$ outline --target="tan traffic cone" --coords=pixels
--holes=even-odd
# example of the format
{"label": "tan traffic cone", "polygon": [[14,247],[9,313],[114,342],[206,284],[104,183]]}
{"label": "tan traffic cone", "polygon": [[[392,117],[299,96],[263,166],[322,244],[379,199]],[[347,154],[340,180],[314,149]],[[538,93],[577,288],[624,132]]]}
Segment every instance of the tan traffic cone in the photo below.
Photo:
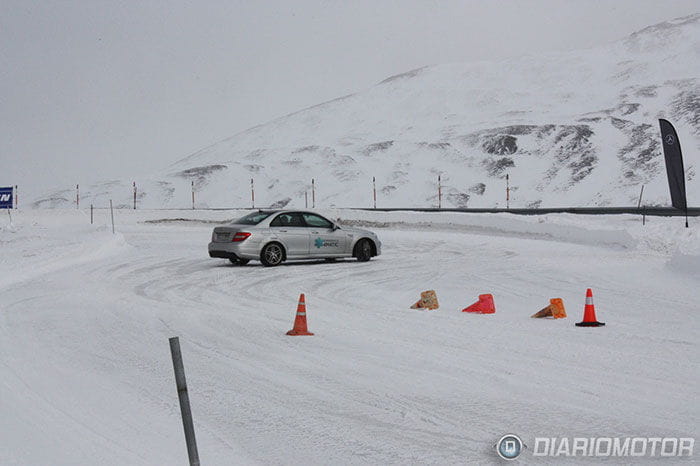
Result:
{"label": "tan traffic cone", "polygon": [[310,335],[315,335],[309,331],[308,333],[306,315],[305,297],[303,293],[300,296],[296,313],[293,329],[287,332],[287,335],[295,336]]}
{"label": "tan traffic cone", "polygon": [[411,309],[421,309],[434,310],[439,308],[439,304],[437,298],[435,290],[429,290],[427,291],[421,292],[421,298],[415,303],[411,307]]}

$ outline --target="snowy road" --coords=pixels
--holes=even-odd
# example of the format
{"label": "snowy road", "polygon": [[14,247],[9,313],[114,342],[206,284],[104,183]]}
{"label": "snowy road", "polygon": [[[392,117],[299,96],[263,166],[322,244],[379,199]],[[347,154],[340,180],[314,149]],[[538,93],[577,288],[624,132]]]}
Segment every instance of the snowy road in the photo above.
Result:
{"label": "snowy road", "polygon": [[[700,414],[699,325],[700,276],[668,267],[669,254],[641,246],[623,247],[605,237],[560,242],[563,229],[547,240],[523,233],[521,224],[492,230],[410,226],[376,229],[384,244],[383,255],[366,264],[349,261],[287,264],[266,269],[254,262],[242,268],[205,256],[212,225],[193,222],[143,223],[149,214],[119,212],[119,234],[86,226],[81,213],[37,212],[17,213],[15,226],[1,230],[0,375],[0,464],[187,464],[167,337],[180,336],[202,464],[435,464],[498,463],[492,447],[502,434],[513,432],[531,446],[535,437],[576,436],[697,437]],[[288,338],[299,294],[306,293],[309,326],[315,337]],[[579,329],[586,287],[593,288],[598,317],[607,327]],[[529,319],[553,297],[563,297],[570,318],[556,321]],[[458,312],[483,293],[493,293],[498,311],[493,315],[471,315]],[[408,309],[422,290],[436,289],[441,308],[431,313]],[[681,235],[673,219],[652,219],[660,228]],[[526,455],[525,462],[555,462]]]}

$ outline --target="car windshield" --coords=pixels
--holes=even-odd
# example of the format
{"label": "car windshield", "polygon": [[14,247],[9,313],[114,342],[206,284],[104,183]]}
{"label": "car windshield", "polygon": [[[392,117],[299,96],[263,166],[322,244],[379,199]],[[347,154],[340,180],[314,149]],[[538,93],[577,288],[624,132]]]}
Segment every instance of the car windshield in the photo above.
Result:
{"label": "car windshield", "polygon": [[273,213],[271,212],[264,212],[260,211],[258,212],[254,212],[247,215],[231,222],[233,224],[256,225],[268,217]]}

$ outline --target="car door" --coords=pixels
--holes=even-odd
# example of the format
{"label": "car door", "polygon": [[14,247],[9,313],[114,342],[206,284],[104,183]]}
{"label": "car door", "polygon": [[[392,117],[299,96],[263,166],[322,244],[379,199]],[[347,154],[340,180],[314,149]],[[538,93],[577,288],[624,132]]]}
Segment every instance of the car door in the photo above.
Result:
{"label": "car door", "polygon": [[341,255],[345,253],[347,239],[345,233],[340,229],[334,229],[332,222],[319,215],[310,213],[302,213],[303,218],[310,234],[309,239],[309,247],[310,255]]}
{"label": "car door", "polygon": [[273,235],[276,236],[285,247],[287,253],[287,257],[296,256],[308,256],[309,252],[309,237],[310,233],[304,222],[301,214],[297,212],[285,212],[277,215],[270,223],[270,229]]}

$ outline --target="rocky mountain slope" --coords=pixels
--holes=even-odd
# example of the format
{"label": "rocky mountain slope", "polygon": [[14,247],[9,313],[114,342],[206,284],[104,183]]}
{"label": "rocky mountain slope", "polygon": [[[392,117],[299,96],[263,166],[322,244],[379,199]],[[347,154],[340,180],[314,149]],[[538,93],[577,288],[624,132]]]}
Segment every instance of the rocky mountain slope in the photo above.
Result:
{"label": "rocky mountain slope", "polygon": [[[437,207],[438,175],[441,179],[443,207],[505,207],[505,175],[510,177],[512,207],[636,205],[641,185],[645,185],[645,204],[670,205],[657,119],[666,118],[676,125],[684,152],[689,204],[700,205],[700,190],[697,179],[700,143],[700,14],[652,25],[608,46],[561,54],[524,56],[508,60],[430,66],[393,76],[367,90],[320,104],[260,125],[192,154],[158,173],[137,179],[139,204],[144,207],[181,207],[190,205],[190,182],[194,182],[198,207],[250,206],[250,178],[255,180],[256,206],[305,206],[305,192],[312,206],[311,179],[315,180],[315,206],[372,206],[372,177],[376,178],[378,207]],[[83,202],[104,205],[110,197],[120,205],[131,205],[131,180],[114,180],[81,187]],[[54,191],[34,201],[34,207],[68,206],[75,201],[73,189]]]}

